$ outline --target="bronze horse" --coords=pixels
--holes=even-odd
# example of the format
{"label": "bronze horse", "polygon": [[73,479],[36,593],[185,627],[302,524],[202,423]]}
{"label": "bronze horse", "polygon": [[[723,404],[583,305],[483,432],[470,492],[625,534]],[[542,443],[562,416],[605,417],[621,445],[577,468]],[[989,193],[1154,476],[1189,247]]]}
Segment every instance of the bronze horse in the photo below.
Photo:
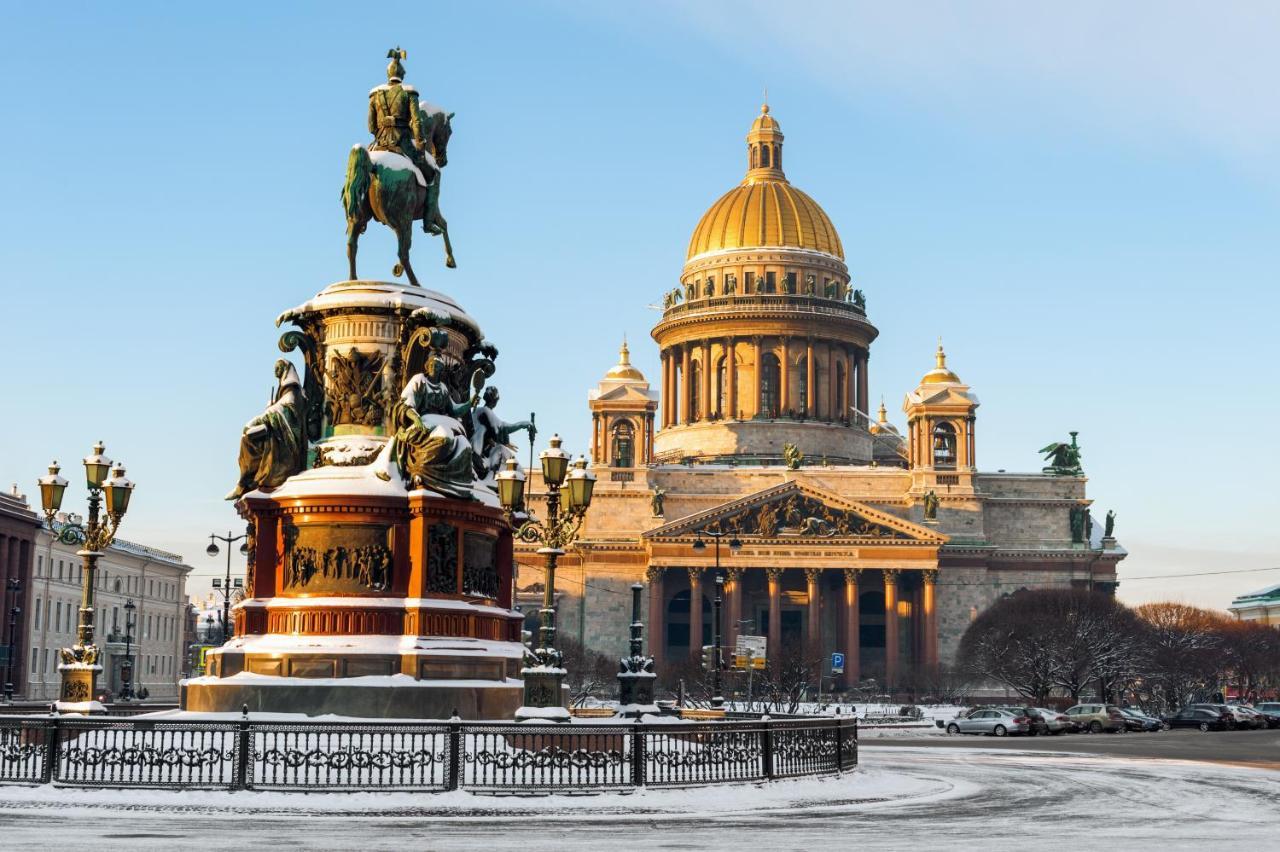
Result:
{"label": "bronze horse", "polygon": [[404,271],[412,285],[419,286],[409,258],[414,220],[425,218],[426,231],[443,237],[446,255],[446,267],[456,267],[448,232],[448,226],[439,209],[441,169],[446,165],[453,113],[419,111],[425,137],[431,142],[425,158],[432,167],[423,177],[427,185],[423,187],[412,170],[392,168],[374,163],[364,145],[355,145],[350,152],[342,198],[347,221],[347,251],[350,279],[357,280],[356,261],[359,235],[364,232],[370,219],[376,219],[396,232],[398,261],[393,271],[397,277]]}

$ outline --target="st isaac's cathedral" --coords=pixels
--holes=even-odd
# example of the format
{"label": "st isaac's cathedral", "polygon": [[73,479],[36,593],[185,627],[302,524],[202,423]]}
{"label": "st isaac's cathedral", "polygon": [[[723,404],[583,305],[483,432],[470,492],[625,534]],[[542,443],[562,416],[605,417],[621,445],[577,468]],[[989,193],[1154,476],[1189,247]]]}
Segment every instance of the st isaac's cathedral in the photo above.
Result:
{"label": "st isaac's cathedral", "polygon": [[[912,668],[950,662],[969,621],[1001,596],[1025,588],[1059,585],[1115,591],[1117,565],[1126,552],[1091,519],[1084,476],[1077,466],[1025,474],[978,470],[978,397],[951,368],[940,344],[932,367],[904,397],[905,433],[890,425],[884,405],[868,415],[869,351],[878,334],[850,277],[839,235],[823,209],[784,176],[783,132],[766,104],[750,126],[745,178],[711,205],[694,229],[678,287],[663,296],[663,315],[652,332],[662,358],[656,389],[632,364],[624,341],[619,361],[587,396],[592,423],[591,458],[598,482],[578,547],[561,559],[556,585],[559,630],[596,650],[622,655],[627,645],[631,584],[646,584],[648,644],[660,667],[698,655],[711,640],[717,534],[724,587],[723,644],[733,649],[737,634],[767,636],[769,658],[801,650],[829,670],[832,651],[846,653],[845,686],[870,676],[892,687]],[[519,547],[521,599],[532,604],[540,595],[541,577],[531,548]],[[731,554],[731,537],[743,546]]]}

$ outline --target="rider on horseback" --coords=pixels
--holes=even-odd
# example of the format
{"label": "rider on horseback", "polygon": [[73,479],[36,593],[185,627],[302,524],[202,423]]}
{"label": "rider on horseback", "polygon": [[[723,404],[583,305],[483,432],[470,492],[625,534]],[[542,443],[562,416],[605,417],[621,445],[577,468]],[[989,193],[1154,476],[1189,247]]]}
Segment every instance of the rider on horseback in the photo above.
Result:
{"label": "rider on horseback", "polygon": [[[424,182],[429,185],[437,177],[437,169],[429,162],[424,154],[431,144],[424,134],[420,114],[418,92],[411,86],[403,85],[404,69],[400,61],[407,55],[398,47],[387,53],[391,60],[387,69],[388,83],[370,91],[368,117],[369,130],[376,137],[369,150],[394,152],[405,156],[419,171]],[[431,233],[430,220],[425,203],[421,215],[424,231]]]}

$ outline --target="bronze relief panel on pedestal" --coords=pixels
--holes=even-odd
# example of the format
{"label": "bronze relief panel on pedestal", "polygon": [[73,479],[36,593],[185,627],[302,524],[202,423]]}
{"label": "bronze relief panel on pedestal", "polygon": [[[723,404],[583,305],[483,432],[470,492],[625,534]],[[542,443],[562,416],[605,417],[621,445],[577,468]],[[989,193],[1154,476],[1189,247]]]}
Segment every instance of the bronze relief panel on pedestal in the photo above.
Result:
{"label": "bronze relief panel on pedestal", "polygon": [[286,530],[286,551],[284,585],[290,591],[311,594],[359,594],[385,591],[391,586],[394,561],[392,547],[391,527],[384,525],[356,524],[293,525]]}

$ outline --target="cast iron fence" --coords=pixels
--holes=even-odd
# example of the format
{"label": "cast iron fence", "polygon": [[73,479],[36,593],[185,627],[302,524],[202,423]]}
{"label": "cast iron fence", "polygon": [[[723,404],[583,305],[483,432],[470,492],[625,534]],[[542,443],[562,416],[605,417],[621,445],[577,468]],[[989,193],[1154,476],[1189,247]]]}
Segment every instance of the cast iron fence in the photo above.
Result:
{"label": "cast iron fence", "polygon": [[857,766],[857,720],[851,717],[705,722],[621,722],[571,724],[488,722],[278,722],[241,720],[201,721],[52,716],[0,717],[0,784],[51,784],[73,787],[192,788],[243,790],[360,790],[522,792],[619,789],[646,786],[680,787],[837,773]]}

